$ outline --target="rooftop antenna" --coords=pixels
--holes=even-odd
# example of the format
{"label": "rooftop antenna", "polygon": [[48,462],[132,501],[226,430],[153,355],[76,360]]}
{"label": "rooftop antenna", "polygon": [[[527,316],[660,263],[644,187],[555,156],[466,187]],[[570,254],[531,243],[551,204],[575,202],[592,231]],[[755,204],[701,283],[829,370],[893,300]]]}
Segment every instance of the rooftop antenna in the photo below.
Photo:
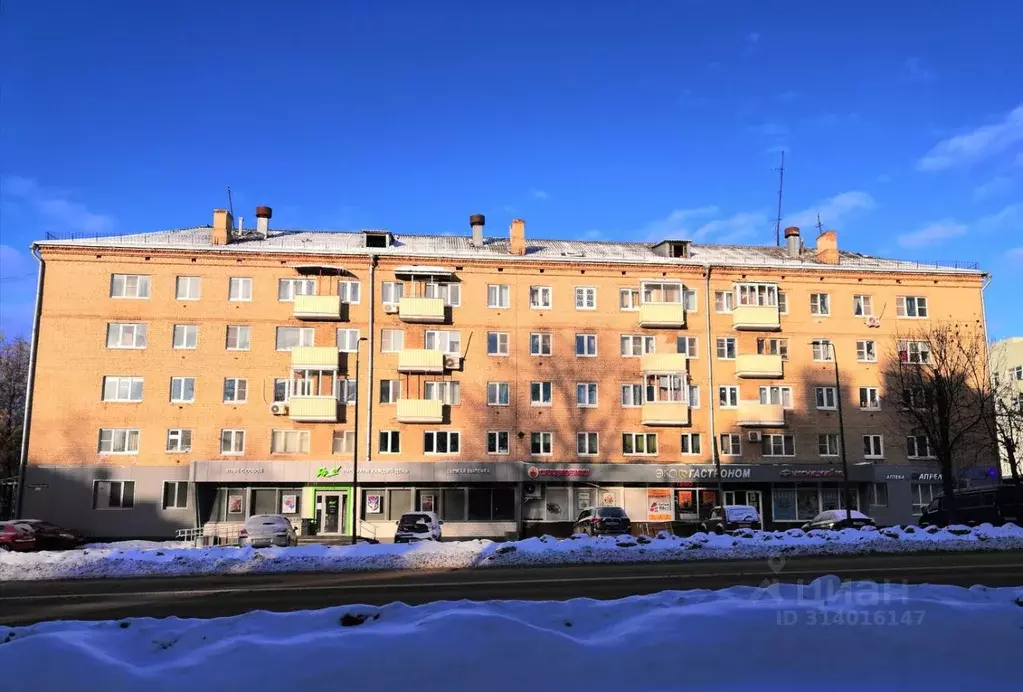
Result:
{"label": "rooftop antenna", "polygon": [[780,166],[776,169],[779,173],[778,204],[775,229],[776,237],[776,246],[780,246],[781,242],[782,199],[783,193],[785,150],[781,149],[781,161]]}
{"label": "rooftop antenna", "polygon": [[817,222],[816,226],[818,231],[818,236],[822,234],[823,234],[823,226],[820,213],[818,211],[817,216]]}
{"label": "rooftop antenna", "polygon": [[227,186],[227,194],[228,200],[229,212],[232,217],[234,216],[233,211],[233,204],[231,190],[230,186]]}

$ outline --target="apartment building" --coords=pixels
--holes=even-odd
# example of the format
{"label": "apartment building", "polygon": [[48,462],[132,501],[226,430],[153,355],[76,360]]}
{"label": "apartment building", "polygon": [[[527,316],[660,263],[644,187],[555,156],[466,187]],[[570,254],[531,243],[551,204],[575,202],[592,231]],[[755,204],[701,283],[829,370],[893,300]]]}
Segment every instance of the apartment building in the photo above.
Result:
{"label": "apartment building", "polygon": [[[1023,468],[1023,410],[1023,337],[1009,337],[993,343],[991,347],[991,369],[1002,397],[996,404],[1002,413],[1001,423],[1003,435],[1014,437],[1014,456],[1018,470]],[[1008,451],[1005,444],[1000,444],[1001,476],[1006,479],[1013,478]],[[1022,415],[1016,418],[1008,418],[1008,412],[1015,412]]]}
{"label": "apartment building", "polygon": [[97,536],[168,536],[177,528],[242,521],[249,514],[273,512],[311,521],[322,535],[358,532],[387,539],[402,511],[437,511],[447,537],[504,536],[565,530],[582,509],[596,505],[623,505],[635,522],[697,522],[720,502],[757,504],[770,526],[796,526],[843,501],[839,404],[855,505],[884,522],[909,521],[940,491],[940,476],[925,439],[903,436],[881,405],[880,363],[896,343],[907,359],[927,358],[916,344],[896,340],[930,319],[984,319],[981,271],[880,259],[838,249],[836,232],[827,231],[807,249],[797,228],[786,229],[785,247],[705,245],[670,239],[655,243],[533,240],[516,219],[505,237],[485,237],[483,216],[471,216],[471,234],[464,237],[270,230],[270,207],[258,207],[256,229],[238,229],[227,211],[215,210],[212,226],[114,237],[40,241],[33,246],[42,266],[21,513],[73,526]]}

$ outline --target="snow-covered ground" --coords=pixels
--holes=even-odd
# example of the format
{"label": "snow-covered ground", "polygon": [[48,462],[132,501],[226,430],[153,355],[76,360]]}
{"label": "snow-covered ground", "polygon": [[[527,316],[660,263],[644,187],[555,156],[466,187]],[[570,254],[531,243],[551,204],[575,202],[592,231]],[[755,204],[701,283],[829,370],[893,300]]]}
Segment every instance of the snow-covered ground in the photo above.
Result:
{"label": "snow-covered ground", "polygon": [[1019,654],[1023,647],[1023,588],[881,585],[868,582],[841,584],[837,577],[825,577],[805,586],[734,587],[718,591],[676,591],[604,602],[581,599],[564,602],[440,602],[427,605],[348,606],[294,613],[257,612],[217,620],[143,619],[97,622],[48,622],[22,628],[0,628],[0,679],[19,692],[89,689],[123,691],[352,689],[438,691],[610,690],[621,692],[687,689],[768,691],[989,690],[1017,689],[1020,678]]}
{"label": "snow-covered ground", "polygon": [[317,545],[260,549],[229,547],[183,548],[156,544],[159,548],[116,547],[58,552],[0,553],[0,580],[21,580],[182,575],[217,573],[239,573],[453,569],[548,564],[656,562],[660,561],[760,559],[781,555],[792,556],[933,551],[1023,550],[1023,529],[1014,525],[995,527],[986,524],[976,528],[958,527],[925,530],[914,527],[861,530],[768,532],[745,530],[734,536],[698,533],[686,539],[661,533],[658,537],[580,537],[562,540],[546,537],[503,543],[477,540],[439,543],[358,545],[330,547]]}

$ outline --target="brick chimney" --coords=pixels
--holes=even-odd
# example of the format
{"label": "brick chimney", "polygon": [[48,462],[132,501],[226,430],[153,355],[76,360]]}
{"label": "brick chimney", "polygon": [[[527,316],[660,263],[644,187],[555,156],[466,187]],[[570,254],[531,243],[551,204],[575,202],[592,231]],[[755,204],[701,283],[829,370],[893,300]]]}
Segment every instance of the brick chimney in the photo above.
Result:
{"label": "brick chimney", "polygon": [[833,230],[828,230],[818,236],[816,241],[817,257],[819,262],[836,265],[839,264],[839,254],[837,240],[837,233]]}
{"label": "brick chimney", "polygon": [[213,228],[211,241],[213,245],[225,245],[231,242],[231,234],[233,226],[233,218],[229,211],[222,209],[215,209],[213,217]]}
{"label": "brick chimney", "polygon": [[522,219],[513,219],[510,228],[510,232],[509,253],[515,255],[526,255],[525,232],[525,221]]}

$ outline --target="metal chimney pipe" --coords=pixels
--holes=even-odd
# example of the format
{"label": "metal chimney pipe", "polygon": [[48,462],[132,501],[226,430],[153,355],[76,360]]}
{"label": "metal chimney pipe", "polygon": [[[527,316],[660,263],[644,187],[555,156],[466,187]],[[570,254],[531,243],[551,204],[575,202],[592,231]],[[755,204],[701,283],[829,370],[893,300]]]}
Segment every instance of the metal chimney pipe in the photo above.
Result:
{"label": "metal chimney pipe", "polygon": [[264,239],[268,236],[270,218],[272,217],[272,208],[268,206],[261,206],[256,206],[257,227],[257,231],[261,234]]}
{"label": "metal chimney pipe", "polygon": [[793,258],[799,258],[801,251],[800,229],[797,227],[787,227],[784,232],[786,249],[787,256]]}
{"label": "metal chimney pipe", "polygon": [[474,214],[469,217],[470,226],[472,230],[472,237],[471,244],[475,247],[483,247],[484,243],[484,236],[485,216],[482,214]]}

